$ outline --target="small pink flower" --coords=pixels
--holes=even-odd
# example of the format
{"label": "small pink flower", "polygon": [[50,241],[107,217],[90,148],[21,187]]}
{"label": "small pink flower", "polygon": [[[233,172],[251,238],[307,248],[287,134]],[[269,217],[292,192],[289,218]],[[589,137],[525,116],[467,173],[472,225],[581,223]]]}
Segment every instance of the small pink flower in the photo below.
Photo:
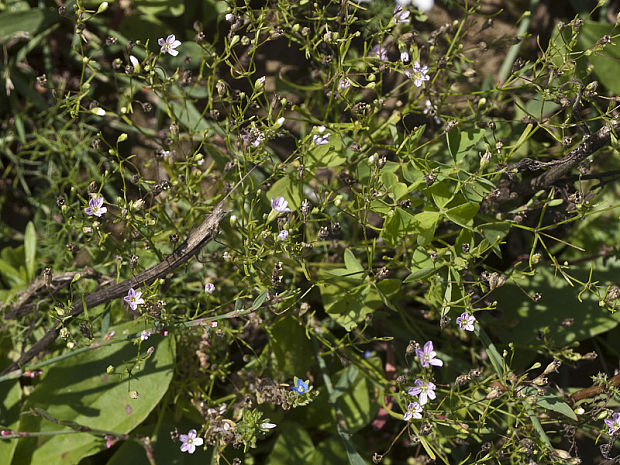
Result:
{"label": "small pink flower", "polygon": [[431,382],[425,382],[417,378],[415,382],[416,386],[412,387],[408,390],[409,395],[414,396],[419,396],[419,404],[423,405],[427,403],[428,399],[433,400],[436,398],[435,390],[436,388],[435,384]]}
{"label": "small pink flower", "polygon": [[476,320],[474,316],[466,312],[463,312],[458,318],[457,316],[456,322],[460,328],[461,329],[467,331],[474,331],[474,323]]}
{"label": "small pink flower", "polygon": [[204,290],[209,294],[211,294],[214,292],[215,288],[214,284],[210,283],[206,283],[205,286]]}
{"label": "small pink flower", "polygon": [[93,196],[89,201],[89,206],[85,208],[85,213],[90,216],[94,215],[95,216],[100,217],[107,212],[107,208],[103,206],[104,199],[100,196]]}
{"label": "small pink flower", "polygon": [[410,11],[406,10],[403,9],[401,5],[396,5],[394,12],[393,18],[395,24],[408,23],[410,22]]}
{"label": "small pink flower", "polygon": [[144,330],[141,334],[140,339],[143,341],[147,340],[151,335],[152,334],[148,331]]}
{"label": "small pink flower", "polygon": [[412,68],[404,71],[404,73],[407,77],[412,78],[416,87],[422,86],[423,82],[430,80],[428,73],[429,69],[428,66],[421,66],[417,61],[413,63]]}
{"label": "small pink flower", "polygon": [[180,448],[182,452],[187,452],[192,455],[195,451],[197,446],[201,446],[203,443],[203,438],[197,437],[197,433],[195,429],[191,429],[186,436],[184,433],[179,436],[180,441],[183,443]]}
{"label": "small pink flower", "polygon": [[432,341],[427,341],[424,346],[424,349],[416,348],[416,356],[420,359],[422,367],[437,366],[443,366],[443,361],[438,358],[436,353],[433,348],[433,344]]}
{"label": "small pink flower", "polygon": [[282,196],[278,196],[275,198],[271,198],[271,205],[273,210],[278,213],[284,213],[292,211],[288,207],[288,203]]}
{"label": "small pink flower", "polygon": [[405,421],[409,421],[413,418],[417,419],[421,419],[422,415],[421,414],[423,410],[421,406],[420,406],[418,402],[414,402],[409,404],[406,412],[404,415],[404,419]]}
{"label": "small pink flower", "polygon": [[174,34],[170,34],[166,39],[160,38],[158,39],[158,43],[161,47],[161,53],[167,53],[173,56],[177,56],[179,52],[175,49],[181,45],[181,42],[176,39]]}
{"label": "small pink flower", "polygon": [[380,59],[382,61],[388,61],[387,50],[379,45],[376,45],[372,48],[370,56],[373,57]]}
{"label": "small pink flower", "polygon": [[129,305],[132,310],[136,310],[138,306],[138,305],[143,304],[146,302],[141,298],[142,292],[140,291],[136,291],[132,288],[129,289],[128,295],[123,298]]}

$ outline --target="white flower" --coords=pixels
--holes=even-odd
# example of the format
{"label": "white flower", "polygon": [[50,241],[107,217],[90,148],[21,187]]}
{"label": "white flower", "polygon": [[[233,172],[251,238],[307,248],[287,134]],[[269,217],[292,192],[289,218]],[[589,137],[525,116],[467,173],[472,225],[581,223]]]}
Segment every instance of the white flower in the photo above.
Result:
{"label": "white flower", "polygon": [[396,0],[396,3],[401,6],[404,7],[411,5],[424,12],[430,11],[434,5],[434,0]]}
{"label": "white flower", "polygon": [[170,34],[166,39],[160,38],[158,39],[158,43],[161,47],[161,53],[167,53],[173,56],[177,56],[179,52],[175,49],[181,45],[181,42],[176,39],[174,34]]}
{"label": "white flower", "polygon": [[408,52],[406,51],[402,51],[400,55],[401,61],[404,63],[408,63],[410,60],[410,56]]}
{"label": "white flower", "polygon": [[183,444],[181,446],[181,452],[187,452],[192,455],[195,451],[197,446],[201,446],[203,443],[203,439],[199,437],[196,437],[197,433],[195,429],[191,429],[187,435],[181,434],[179,438]]}
{"label": "white flower", "polygon": [[272,429],[276,427],[276,424],[265,422],[266,423],[263,423],[259,426],[263,429]]}
{"label": "white flower", "polygon": [[271,197],[271,205],[273,210],[278,213],[284,213],[292,211],[288,207],[288,202],[281,196],[279,196],[275,198]]}
{"label": "white flower", "polygon": [[139,61],[135,56],[131,55],[129,56],[129,60],[134,68],[137,68],[139,65]]}
{"label": "white flower", "polygon": [[145,330],[141,333],[140,339],[143,341],[147,340],[151,335],[151,333]]}
{"label": "white flower", "polygon": [[289,232],[285,229],[278,234],[278,236],[279,240],[284,241],[288,238]]}
{"label": "white flower", "polygon": [[214,284],[212,283],[206,283],[205,286],[204,290],[209,294],[211,294],[214,292],[215,288]]}

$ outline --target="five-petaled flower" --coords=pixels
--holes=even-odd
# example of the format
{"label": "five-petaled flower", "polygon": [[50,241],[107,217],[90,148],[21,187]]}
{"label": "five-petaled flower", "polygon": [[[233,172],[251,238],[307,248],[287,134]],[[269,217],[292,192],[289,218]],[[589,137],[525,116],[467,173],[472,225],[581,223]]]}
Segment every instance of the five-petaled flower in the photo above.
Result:
{"label": "five-petaled flower", "polygon": [[416,386],[412,387],[408,390],[409,395],[419,397],[419,404],[423,405],[427,403],[428,399],[433,400],[436,398],[435,389],[436,387],[434,383],[430,382],[425,382],[417,378],[415,382]]}
{"label": "five-petaled flower", "polygon": [[95,216],[100,217],[107,212],[107,208],[103,206],[104,199],[100,196],[93,196],[89,201],[89,206],[85,208],[85,213],[90,216],[94,215]]}
{"label": "five-petaled flower", "polygon": [[279,240],[284,241],[288,238],[289,233],[288,230],[284,229],[278,235]]}
{"label": "five-petaled flower", "polygon": [[136,310],[138,305],[143,304],[145,303],[143,299],[141,298],[142,292],[140,291],[136,291],[132,288],[130,288],[127,296],[124,297],[124,299],[129,305],[132,310]]}
{"label": "five-petaled flower", "polygon": [[456,322],[460,328],[460,329],[468,331],[474,331],[474,323],[476,320],[474,316],[466,312],[463,312],[458,318],[457,316]]}
{"label": "five-petaled flower", "polygon": [[430,78],[427,74],[429,70],[428,66],[420,66],[419,62],[415,61],[411,69],[404,70],[405,75],[410,78],[414,79],[414,86],[418,87],[422,86],[423,82],[429,80]]}
{"label": "five-petaled flower", "polygon": [[380,59],[382,61],[388,61],[387,50],[379,45],[376,45],[372,48],[370,56],[373,57]]}
{"label": "five-petaled flower", "polygon": [[615,414],[614,412],[612,419],[607,419],[603,422],[609,427],[608,435],[611,436],[615,435],[620,429],[620,413],[616,412]]}
{"label": "five-petaled flower", "polygon": [[421,413],[423,410],[419,403],[417,402],[413,402],[408,405],[408,406],[407,410],[403,417],[405,421],[409,421],[413,418],[417,419],[421,419],[422,418],[422,414]]}
{"label": "five-petaled flower", "polygon": [[158,39],[158,43],[161,47],[161,53],[167,53],[173,56],[177,56],[179,52],[175,49],[181,45],[180,41],[176,39],[174,34],[170,34],[166,39],[160,38]]}
{"label": "five-petaled flower", "polygon": [[204,289],[207,293],[211,294],[214,292],[215,288],[214,284],[212,283],[206,283]]}
{"label": "five-petaled flower", "polygon": [[187,452],[192,455],[195,451],[197,446],[201,446],[203,443],[203,438],[197,437],[197,433],[195,429],[191,429],[186,436],[185,434],[180,434],[179,438],[183,444],[181,446],[181,452]]}
{"label": "five-petaled flower", "polygon": [[395,24],[408,23],[410,22],[410,11],[403,9],[401,5],[396,5],[394,11],[393,19]]}
{"label": "five-petaled flower", "polygon": [[278,213],[284,213],[292,211],[288,207],[288,203],[282,196],[278,196],[275,198],[271,197],[271,206],[274,211]]}
{"label": "five-petaled flower", "polygon": [[420,359],[422,367],[435,366],[443,366],[443,361],[436,357],[437,355],[433,349],[433,345],[432,341],[427,341],[424,346],[424,349],[416,348],[416,356]]}
{"label": "five-petaled flower", "polygon": [[307,383],[300,379],[296,377],[295,377],[294,381],[295,385],[291,389],[299,394],[303,394],[309,390],[309,387]]}

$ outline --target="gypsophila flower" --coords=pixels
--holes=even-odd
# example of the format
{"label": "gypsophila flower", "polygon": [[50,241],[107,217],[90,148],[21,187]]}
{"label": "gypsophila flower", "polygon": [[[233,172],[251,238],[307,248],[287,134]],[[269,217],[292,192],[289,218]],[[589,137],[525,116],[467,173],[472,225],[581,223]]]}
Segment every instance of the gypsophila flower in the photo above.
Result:
{"label": "gypsophila flower", "polygon": [[141,298],[142,292],[140,291],[136,291],[132,288],[130,288],[127,296],[124,297],[124,299],[129,305],[132,310],[136,310],[138,305],[143,304],[146,302]]}
{"label": "gypsophila flower", "polygon": [[292,211],[288,207],[288,202],[281,196],[279,196],[274,199],[272,196],[271,201],[271,206],[274,211],[278,213],[284,213]]}
{"label": "gypsophila flower", "polygon": [[404,7],[411,5],[415,6],[418,9],[424,12],[430,11],[434,5],[434,0],[396,0],[397,4]]}
{"label": "gypsophila flower", "polygon": [[410,60],[410,56],[409,52],[405,51],[402,51],[400,55],[401,61],[404,63],[408,63]]}
{"label": "gypsophila flower", "polygon": [[413,418],[417,419],[421,419],[422,417],[421,413],[423,410],[419,403],[417,402],[413,402],[408,405],[408,407],[406,413],[405,413],[403,418],[405,421],[409,421]]}
{"label": "gypsophila flower", "polygon": [[295,377],[294,381],[295,385],[291,389],[299,394],[303,394],[309,390],[309,387],[307,383],[300,379],[296,377]]}
{"label": "gypsophila flower", "polygon": [[276,427],[276,424],[271,423],[267,422],[260,424],[260,428],[265,429],[272,429]]}
{"label": "gypsophila flower", "polygon": [[313,137],[313,143],[316,145],[324,145],[329,143],[329,138],[331,134],[330,133],[327,133],[323,134],[314,134]]}
{"label": "gypsophila flower", "polygon": [[174,34],[170,34],[166,39],[160,38],[158,39],[158,43],[161,47],[161,53],[167,53],[173,56],[177,56],[179,52],[175,49],[181,45],[181,42],[176,39]]}
{"label": "gypsophila flower", "polygon": [[437,358],[437,354],[433,349],[433,345],[432,341],[427,341],[424,346],[424,349],[416,348],[416,356],[420,359],[422,367],[435,366],[443,366],[443,361]]}
{"label": "gypsophila flower", "polygon": [[214,284],[212,283],[206,283],[204,289],[208,294],[212,294],[214,292],[215,288]]}
{"label": "gypsophila flower", "polygon": [[372,48],[370,56],[373,57],[380,59],[382,61],[388,61],[387,50],[379,45],[376,45]]}
{"label": "gypsophila flower", "polygon": [[403,7],[399,5],[396,5],[394,11],[393,19],[395,24],[409,23],[410,21],[410,11],[403,9]]}
{"label": "gypsophila flower", "polygon": [[430,382],[425,382],[417,378],[415,382],[416,386],[412,387],[408,390],[408,394],[412,396],[418,396],[420,405],[425,405],[428,401],[428,399],[433,400],[436,398],[435,389],[436,387],[434,383]]}
{"label": "gypsophila flower", "polygon": [[474,316],[466,312],[465,312],[460,315],[460,316],[456,318],[456,322],[460,328],[460,329],[468,331],[474,331],[474,323],[476,320]]}
{"label": "gypsophila flower", "polygon": [[427,66],[420,66],[419,62],[415,61],[413,64],[412,68],[404,71],[406,76],[413,79],[415,86],[418,87],[422,86],[423,82],[429,80],[430,78],[427,73],[428,73],[429,69]]}
{"label": "gypsophila flower", "polygon": [[278,235],[278,239],[282,241],[284,241],[288,238],[289,232],[285,229],[286,230],[282,230]]}
{"label": "gypsophila flower", "polygon": [[339,80],[338,87],[343,90],[349,88],[351,84],[348,78],[342,78]]}
{"label": "gypsophila flower", "polygon": [[620,413],[616,412],[615,414],[614,412],[612,419],[605,419],[605,423],[609,428],[608,434],[611,436],[615,435],[620,429]]}
{"label": "gypsophila flower", "polygon": [[234,19],[234,15],[231,13],[227,13],[225,16],[225,20],[229,22],[232,22]]}
{"label": "gypsophila flower", "polygon": [[85,208],[85,213],[90,216],[94,215],[95,216],[100,217],[107,212],[107,208],[103,206],[104,199],[100,196],[94,196],[89,201],[89,206]]}
{"label": "gypsophila flower", "polygon": [[180,448],[182,452],[188,452],[189,454],[193,454],[197,448],[203,444],[203,438],[197,437],[197,433],[195,429],[191,429],[186,436],[184,433],[179,436],[180,441],[183,443]]}
{"label": "gypsophila flower", "polygon": [[144,330],[141,334],[140,339],[143,341],[147,340],[151,335],[152,334],[148,331]]}

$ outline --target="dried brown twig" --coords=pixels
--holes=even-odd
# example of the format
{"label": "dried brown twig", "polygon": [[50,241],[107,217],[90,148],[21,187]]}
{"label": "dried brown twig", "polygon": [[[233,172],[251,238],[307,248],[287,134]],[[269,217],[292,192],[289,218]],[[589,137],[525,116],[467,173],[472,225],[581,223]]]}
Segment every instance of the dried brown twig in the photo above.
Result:
{"label": "dried brown twig", "polygon": [[[158,278],[162,278],[197,254],[202,247],[216,237],[219,231],[219,224],[227,212],[224,206],[227,195],[197,228],[189,234],[188,238],[167,257],[150,268],[120,283],[101,288],[77,300],[69,313],[62,321],[57,323],[47,331],[45,335],[20,356],[19,359],[3,370],[1,374],[5,374],[18,368],[31,360],[37,355],[46,349],[58,336],[61,328],[74,319],[84,311],[84,306],[91,308],[126,295],[130,288],[135,288],[152,283]],[[12,311],[19,315],[21,309],[14,307]]]}

